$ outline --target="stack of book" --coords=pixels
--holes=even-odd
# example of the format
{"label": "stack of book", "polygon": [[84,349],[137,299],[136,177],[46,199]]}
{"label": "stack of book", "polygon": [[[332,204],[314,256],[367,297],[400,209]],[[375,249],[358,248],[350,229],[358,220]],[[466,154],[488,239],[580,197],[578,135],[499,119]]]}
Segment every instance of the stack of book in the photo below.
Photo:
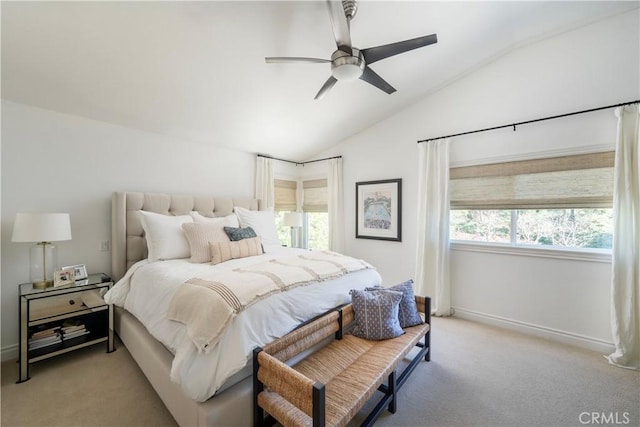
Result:
{"label": "stack of book", "polygon": [[85,327],[85,325],[79,321],[75,320],[76,321],[66,321],[62,326],[61,331],[64,339],[66,340],[80,336],[88,334],[89,332]]}
{"label": "stack of book", "polygon": [[44,347],[60,343],[62,340],[61,329],[58,325],[54,327],[50,327],[46,329],[42,329],[37,331],[32,334],[28,341],[28,349],[33,350]]}

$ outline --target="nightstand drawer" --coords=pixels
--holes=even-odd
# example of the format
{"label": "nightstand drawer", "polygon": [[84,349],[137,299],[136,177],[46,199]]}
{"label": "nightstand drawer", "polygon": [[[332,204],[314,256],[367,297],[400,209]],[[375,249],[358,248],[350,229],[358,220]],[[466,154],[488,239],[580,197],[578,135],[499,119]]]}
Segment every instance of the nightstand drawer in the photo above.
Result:
{"label": "nightstand drawer", "polygon": [[35,325],[82,314],[107,309],[108,307],[100,295],[99,290],[95,289],[85,291],[39,299],[35,299],[31,302],[29,312],[29,325]]}

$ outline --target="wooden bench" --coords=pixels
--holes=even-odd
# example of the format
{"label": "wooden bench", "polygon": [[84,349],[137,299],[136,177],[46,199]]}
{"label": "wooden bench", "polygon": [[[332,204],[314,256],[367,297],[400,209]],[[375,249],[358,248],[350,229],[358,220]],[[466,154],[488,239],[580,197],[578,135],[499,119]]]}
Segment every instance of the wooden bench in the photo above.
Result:
{"label": "wooden bench", "polygon": [[[377,389],[384,394],[362,425],[372,425],[386,407],[393,414],[396,410],[396,394],[423,357],[426,361],[430,361],[430,298],[416,295],[417,308],[425,317],[425,324],[406,328],[404,334],[392,339],[377,341],[362,339],[346,333],[353,326],[354,318],[353,308],[351,304],[331,311],[302,326],[263,348],[255,348],[253,358],[253,368],[254,426],[270,425],[276,421],[285,426],[345,426],[374,394]],[[334,340],[291,367],[286,362],[333,336]],[[397,377],[396,369],[405,356],[416,346],[421,348]]]}

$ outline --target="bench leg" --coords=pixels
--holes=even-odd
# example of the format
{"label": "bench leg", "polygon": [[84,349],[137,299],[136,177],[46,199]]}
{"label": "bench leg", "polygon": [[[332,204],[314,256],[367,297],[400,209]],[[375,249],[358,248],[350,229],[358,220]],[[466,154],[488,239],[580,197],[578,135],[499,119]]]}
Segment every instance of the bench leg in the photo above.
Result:
{"label": "bench leg", "polygon": [[425,336],[425,347],[427,348],[427,352],[425,354],[425,361],[430,361],[430,336],[431,328],[432,324],[431,319],[431,298],[427,297],[425,299],[425,323],[429,323],[430,329]]}
{"label": "bench leg", "polygon": [[325,427],[325,386],[318,382],[313,385],[313,407],[312,411],[313,415],[313,427]]}
{"label": "bench leg", "polygon": [[264,411],[258,404],[258,396],[264,389],[264,385],[258,379],[257,375],[259,366],[257,358],[259,353],[263,350],[260,346],[253,349],[253,399],[254,421],[254,426],[257,427],[263,426],[265,422],[264,419]]}
{"label": "bench leg", "polygon": [[431,331],[427,332],[424,339],[425,343],[425,348],[426,346],[427,350],[425,354],[425,361],[430,361],[430,332]]}
{"label": "bench leg", "polygon": [[391,400],[388,406],[388,411],[393,414],[397,413],[396,412],[397,406],[397,395],[396,390],[397,392],[396,381],[396,372],[395,370],[388,376],[388,392],[391,396]]}

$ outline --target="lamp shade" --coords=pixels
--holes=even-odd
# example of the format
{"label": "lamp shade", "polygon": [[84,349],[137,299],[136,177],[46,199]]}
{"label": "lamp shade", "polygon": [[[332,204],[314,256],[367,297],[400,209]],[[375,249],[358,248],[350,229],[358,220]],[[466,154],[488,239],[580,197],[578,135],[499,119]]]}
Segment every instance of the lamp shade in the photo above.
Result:
{"label": "lamp shade", "polygon": [[12,242],[47,242],[71,240],[70,217],[68,213],[17,213],[15,219],[12,237]]}
{"label": "lamp shade", "polygon": [[302,213],[298,212],[288,212],[284,214],[283,223],[285,226],[294,227],[302,227],[303,217],[302,218]]}

